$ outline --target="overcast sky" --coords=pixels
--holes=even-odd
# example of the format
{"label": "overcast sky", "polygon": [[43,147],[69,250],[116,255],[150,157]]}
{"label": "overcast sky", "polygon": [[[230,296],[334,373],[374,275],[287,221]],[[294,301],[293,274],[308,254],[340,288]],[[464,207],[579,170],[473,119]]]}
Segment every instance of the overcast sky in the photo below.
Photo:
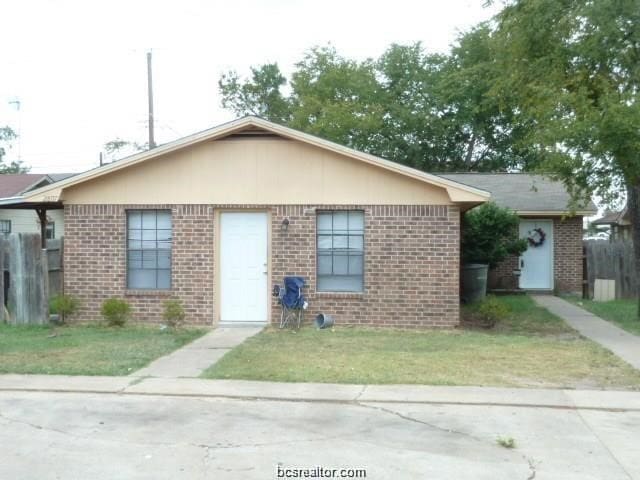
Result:
{"label": "overcast sky", "polygon": [[7,159],[20,158],[36,172],[78,172],[97,166],[99,153],[104,143],[117,137],[143,142],[147,140],[146,119],[146,50],[153,49],[156,142],[163,143],[232,119],[233,113],[221,109],[217,86],[220,74],[233,68],[244,75],[251,65],[276,61],[287,74],[309,47],[331,43],[344,55],[357,58],[378,57],[390,43],[410,43],[421,40],[428,51],[446,51],[459,32],[491,16],[495,11],[483,7],[484,0],[340,0],[309,1],[305,0],[239,1],[194,0],[150,1],[125,0],[83,1],[21,0],[3,3],[0,31],[1,58],[0,81],[0,126],[8,124],[20,134],[20,141],[15,143]]}

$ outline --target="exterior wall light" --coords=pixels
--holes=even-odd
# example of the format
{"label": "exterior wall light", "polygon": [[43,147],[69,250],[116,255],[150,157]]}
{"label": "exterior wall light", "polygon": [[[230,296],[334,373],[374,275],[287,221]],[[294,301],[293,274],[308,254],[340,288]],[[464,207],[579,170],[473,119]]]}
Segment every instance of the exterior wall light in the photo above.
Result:
{"label": "exterior wall light", "polygon": [[280,228],[282,232],[287,232],[290,222],[288,218],[284,218],[282,221]]}

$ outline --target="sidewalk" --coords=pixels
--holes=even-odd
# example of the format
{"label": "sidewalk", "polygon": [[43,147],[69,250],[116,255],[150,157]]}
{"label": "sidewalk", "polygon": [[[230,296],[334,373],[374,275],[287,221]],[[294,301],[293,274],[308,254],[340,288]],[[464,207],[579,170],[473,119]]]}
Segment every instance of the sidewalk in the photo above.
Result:
{"label": "sidewalk", "polygon": [[269,400],[336,403],[391,403],[510,406],[573,409],[587,409],[615,411],[640,411],[640,392],[583,390],[497,388],[493,387],[454,387],[411,385],[361,385],[339,384],[289,383],[231,380],[214,380],[190,378],[148,378],[36,375],[11,375],[0,375],[0,395],[5,391],[85,393],[190,397],[229,398],[251,400]]}
{"label": "sidewalk", "polygon": [[586,337],[608,349],[635,368],[640,370],[640,337],[627,332],[587,311],[557,297],[548,295],[531,296],[537,304],[548,309],[552,313],[560,317]]}
{"label": "sidewalk", "polygon": [[221,327],[214,330],[200,338],[169,354],[154,361],[145,367],[132,373],[130,377],[159,377],[164,378],[197,377],[206,369],[218,361],[224,354],[250,337],[258,333],[263,327]]}

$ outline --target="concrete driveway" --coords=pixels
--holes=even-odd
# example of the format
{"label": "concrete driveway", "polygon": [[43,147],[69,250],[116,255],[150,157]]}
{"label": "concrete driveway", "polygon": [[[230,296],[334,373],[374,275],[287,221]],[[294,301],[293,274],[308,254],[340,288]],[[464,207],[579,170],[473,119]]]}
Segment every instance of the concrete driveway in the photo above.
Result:
{"label": "concrete driveway", "polygon": [[[640,441],[640,410],[619,411],[472,405],[436,405],[395,402],[379,403],[348,403],[138,395],[0,391],[0,478],[33,479],[265,479],[278,478],[278,468],[342,468],[365,469],[367,479],[564,479],[640,479],[640,459],[636,452]],[[518,447],[509,450],[495,443],[498,436],[513,437]]]}

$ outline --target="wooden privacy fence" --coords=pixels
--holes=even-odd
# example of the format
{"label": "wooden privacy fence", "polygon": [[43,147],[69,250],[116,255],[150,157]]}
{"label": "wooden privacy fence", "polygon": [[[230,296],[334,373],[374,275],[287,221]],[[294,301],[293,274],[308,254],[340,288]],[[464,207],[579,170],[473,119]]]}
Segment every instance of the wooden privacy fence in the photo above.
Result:
{"label": "wooden privacy fence", "polygon": [[615,295],[617,299],[626,298],[635,298],[637,285],[640,278],[634,267],[633,244],[628,240],[623,240],[612,242],[591,240],[584,242],[584,246],[586,261],[586,275],[589,298],[593,298],[595,279],[615,280]]}
{"label": "wooden privacy fence", "polygon": [[63,245],[62,239],[48,241],[46,251],[41,248],[40,234],[22,233],[16,233],[0,239],[0,263],[3,273],[0,278],[0,320],[13,324],[45,324],[49,322],[49,300],[51,294],[62,293],[63,275],[62,261]]}

